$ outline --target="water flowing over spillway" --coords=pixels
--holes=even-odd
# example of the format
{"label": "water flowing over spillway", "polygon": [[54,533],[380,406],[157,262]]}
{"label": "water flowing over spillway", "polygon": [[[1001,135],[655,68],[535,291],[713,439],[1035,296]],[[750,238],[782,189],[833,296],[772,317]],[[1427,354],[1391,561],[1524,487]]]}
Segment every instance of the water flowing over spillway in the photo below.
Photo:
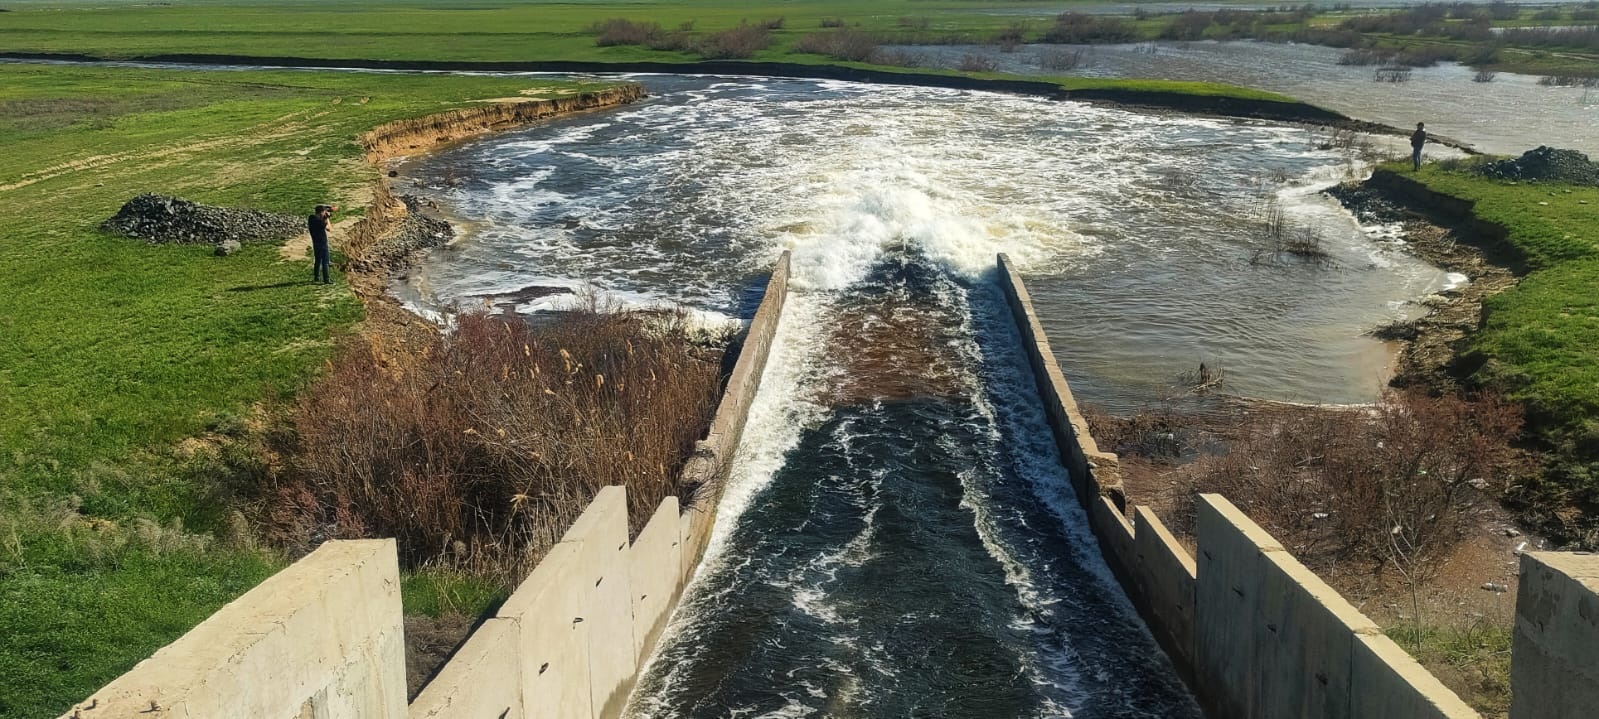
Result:
{"label": "water flowing over spillway", "polygon": [[[1444,281],[1441,274],[1387,248],[1310,190],[1346,172],[1348,159],[1308,142],[1305,129],[1128,112],[1001,95],[802,81],[645,78],[656,98],[622,110],[574,118],[452,150],[405,169],[458,214],[471,237],[432,256],[395,288],[419,310],[483,303],[530,313],[572,300],[547,288],[592,286],[621,302],[682,304],[706,316],[748,317],[766,269],[785,248],[794,252],[793,291],[733,469],[706,559],[640,684],[631,711],[637,717],[1198,717],[1198,710],[1105,568],[1057,456],[1018,340],[990,274],[996,252],[1008,252],[1028,276],[1057,346],[1080,366],[1130,365],[1094,387],[1109,401],[1147,391],[1132,376],[1179,361],[1151,349],[1198,344],[1250,367],[1245,379],[1284,395],[1334,399],[1371,392],[1375,381],[1322,371],[1363,351],[1358,329]],[[1339,269],[1247,266],[1263,192],[1323,233]],[[1111,333],[1095,324],[1125,317],[1113,342],[1085,342]],[[1261,190],[1267,170],[1284,178]]]}

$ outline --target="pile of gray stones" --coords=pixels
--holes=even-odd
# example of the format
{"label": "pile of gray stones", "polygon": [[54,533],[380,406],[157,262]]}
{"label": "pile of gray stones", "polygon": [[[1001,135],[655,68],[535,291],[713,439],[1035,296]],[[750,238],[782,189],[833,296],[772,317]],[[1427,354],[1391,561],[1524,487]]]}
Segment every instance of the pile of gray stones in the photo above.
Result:
{"label": "pile of gray stones", "polygon": [[228,255],[239,250],[243,243],[280,241],[296,236],[306,231],[306,218],[293,215],[203,205],[178,197],[142,193],[125,203],[116,215],[102,223],[101,229],[108,232],[143,240],[151,244],[210,244],[215,246],[217,255]]}
{"label": "pile of gray stones", "polygon": [[1550,181],[1581,185],[1599,186],[1599,163],[1592,162],[1585,154],[1575,151],[1541,146],[1523,154],[1522,156],[1483,164],[1478,171],[1483,175],[1499,179],[1522,181]]}

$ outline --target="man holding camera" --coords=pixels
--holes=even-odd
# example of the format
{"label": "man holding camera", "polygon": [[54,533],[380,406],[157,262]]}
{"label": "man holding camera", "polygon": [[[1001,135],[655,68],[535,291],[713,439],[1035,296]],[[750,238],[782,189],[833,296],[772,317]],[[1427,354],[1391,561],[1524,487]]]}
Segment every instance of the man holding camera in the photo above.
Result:
{"label": "man holding camera", "polygon": [[325,284],[330,284],[329,269],[329,247],[328,230],[331,220],[331,214],[339,208],[335,206],[318,204],[314,209],[314,213],[308,218],[308,230],[311,237],[314,255],[313,282],[320,281]]}

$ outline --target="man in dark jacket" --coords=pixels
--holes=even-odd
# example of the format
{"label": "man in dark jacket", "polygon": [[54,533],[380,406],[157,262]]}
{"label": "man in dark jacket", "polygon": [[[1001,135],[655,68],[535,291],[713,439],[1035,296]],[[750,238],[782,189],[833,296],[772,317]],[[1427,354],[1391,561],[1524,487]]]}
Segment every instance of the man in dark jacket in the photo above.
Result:
{"label": "man in dark jacket", "polygon": [[1413,150],[1412,156],[1413,164],[1413,170],[1419,171],[1421,163],[1422,150],[1427,138],[1427,134],[1424,128],[1424,123],[1418,122],[1415,131],[1411,136],[1410,140]]}
{"label": "man in dark jacket", "polygon": [[314,212],[308,219],[308,230],[312,240],[314,255],[313,282],[320,281],[325,284],[331,283],[329,275],[329,248],[328,231],[331,215],[337,208],[329,205],[318,205],[314,208]]}

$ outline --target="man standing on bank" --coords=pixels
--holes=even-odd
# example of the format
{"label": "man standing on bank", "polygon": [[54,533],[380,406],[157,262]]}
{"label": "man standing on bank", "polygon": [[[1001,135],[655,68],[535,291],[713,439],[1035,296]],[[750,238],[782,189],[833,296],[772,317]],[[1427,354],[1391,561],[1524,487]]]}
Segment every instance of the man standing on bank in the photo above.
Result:
{"label": "man standing on bank", "polygon": [[329,269],[329,249],[328,230],[332,212],[336,211],[337,207],[326,205],[318,205],[314,208],[314,212],[308,219],[308,230],[311,237],[314,255],[313,282],[320,281],[325,284],[330,284]]}
{"label": "man standing on bank", "polygon": [[1422,150],[1427,138],[1427,134],[1424,128],[1424,123],[1418,122],[1415,131],[1411,136],[1410,141],[1413,149],[1412,158],[1414,171],[1419,171],[1421,163]]}

